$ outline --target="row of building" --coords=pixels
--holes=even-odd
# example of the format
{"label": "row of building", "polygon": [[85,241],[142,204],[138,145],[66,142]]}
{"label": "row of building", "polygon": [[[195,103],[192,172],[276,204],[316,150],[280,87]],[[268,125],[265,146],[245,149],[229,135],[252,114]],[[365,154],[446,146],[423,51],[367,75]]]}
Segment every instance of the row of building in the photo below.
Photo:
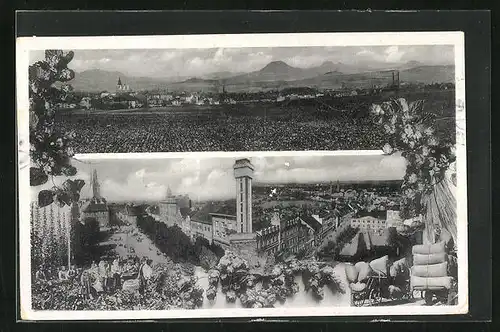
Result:
{"label": "row of building", "polygon": [[193,239],[201,237],[226,249],[237,251],[243,251],[250,254],[260,254],[264,253],[275,254],[279,252],[296,253],[305,250],[309,250],[331,239],[341,224],[357,228],[378,230],[386,227],[387,222],[378,219],[368,218],[354,218],[356,210],[348,205],[325,211],[320,214],[300,213],[290,216],[285,215],[275,210],[271,219],[271,226],[257,231],[252,230],[252,190],[253,166],[248,159],[241,159],[236,161],[233,167],[237,192],[236,199],[222,203],[209,203],[198,210],[192,211],[189,196],[175,196],[169,189],[164,200],[159,203],[159,219],[170,226],[177,225]]}
{"label": "row of building", "polygon": [[[170,226],[176,225],[194,240],[200,237],[227,250],[244,251],[250,255],[263,253],[274,254],[281,252],[292,254],[313,249],[335,240],[336,236],[348,227],[356,229],[365,236],[369,244],[382,246],[387,240],[387,229],[396,228],[402,225],[410,226],[416,222],[422,222],[421,216],[402,221],[397,210],[387,210],[385,218],[368,215],[359,217],[357,208],[350,205],[338,205],[335,209],[325,210],[318,215],[306,212],[293,215],[285,215],[276,210],[272,213],[271,226],[257,231],[253,231],[252,218],[252,188],[253,166],[248,159],[241,159],[236,161],[233,168],[237,190],[237,199],[221,203],[209,203],[196,210],[192,209],[192,203],[187,195],[174,195],[169,187],[165,199],[159,203],[159,215],[152,214],[141,206],[128,204],[114,212],[101,195],[97,172],[93,171],[91,181],[92,199],[80,201],[76,209],[81,221],[95,220],[101,229],[109,227],[113,212],[117,218],[132,224],[137,222],[138,217],[149,214]],[[345,250],[349,251],[349,243]]]}

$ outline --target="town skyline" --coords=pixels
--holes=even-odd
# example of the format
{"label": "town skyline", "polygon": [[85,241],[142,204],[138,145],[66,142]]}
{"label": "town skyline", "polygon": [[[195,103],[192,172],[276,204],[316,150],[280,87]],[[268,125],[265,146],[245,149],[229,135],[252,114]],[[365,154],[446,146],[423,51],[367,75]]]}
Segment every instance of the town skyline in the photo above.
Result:
{"label": "town skyline", "polygon": [[[370,69],[375,70],[384,69],[408,63],[414,63],[424,65],[452,65],[454,61],[454,46],[442,45],[418,46],[379,46],[365,47],[361,46],[315,47],[236,48],[184,49],[113,50],[75,50],[75,57],[68,66],[77,72],[82,72],[90,70],[97,70],[118,72],[131,77],[169,78],[204,77],[216,74],[223,76],[240,74],[260,70],[270,63],[281,61],[292,67],[306,69],[320,66],[328,63],[336,66],[340,72],[362,72]],[[30,51],[30,64],[44,58],[44,51]]]}
{"label": "town skyline", "polygon": [[[163,199],[169,187],[175,195],[188,195],[195,201],[227,200],[235,196],[235,185],[232,166],[235,159],[226,157],[201,159],[189,158],[179,159],[175,158],[142,160],[138,159],[127,159],[87,161],[83,163],[75,161],[78,172],[74,178],[83,179],[86,183],[81,192],[81,198],[89,198],[93,195],[90,186],[90,175],[95,169],[98,174],[102,196],[109,201],[158,201]],[[405,168],[404,159],[398,155],[387,156],[377,155],[356,155],[352,156],[328,156],[262,157],[250,158],[255,167],[255,184],[282,184],[325,183],[335,181],[352,182],[402,180]]]}

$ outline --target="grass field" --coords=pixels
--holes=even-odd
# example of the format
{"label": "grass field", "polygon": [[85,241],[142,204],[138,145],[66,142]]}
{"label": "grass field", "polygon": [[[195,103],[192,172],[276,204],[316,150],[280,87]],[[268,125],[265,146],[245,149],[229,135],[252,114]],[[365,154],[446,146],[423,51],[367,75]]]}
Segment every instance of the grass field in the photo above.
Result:
{"label": "grass field", "polygon": [[[209,106],[191,106],[122,110],[71,110],[58,112],[56,123],[62,130],[74,130],[77,136],[75,146],[75,153],[175,152],[192,151],[246,151],[380,149],[384,142],[384,135],[374,124],[367,111],[373,102],[379,102],[395,96],[366,96],[350,97],[282,103],[263,103]],[[454,91],[434,91],[430,92],[400,94],[410,100],[426,99],[426,111],[436,114],[441,120],[435,123],[443,139],[454,141]]]}

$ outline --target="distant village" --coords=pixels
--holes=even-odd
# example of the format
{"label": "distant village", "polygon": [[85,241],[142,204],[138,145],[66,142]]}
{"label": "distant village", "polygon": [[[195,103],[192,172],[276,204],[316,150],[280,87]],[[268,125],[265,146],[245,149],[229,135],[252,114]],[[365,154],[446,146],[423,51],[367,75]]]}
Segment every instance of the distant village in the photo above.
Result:
{"label": "distant village", "polygon": [[[153,108],[168,107],[180,107],[185,105],[204,106],[227,104],[232,105],[240,103],[272,102],[279,103],[295,100],[312,99],[327,97],[343,97],[376,94],[389,90],[411,88],[425,88],[425,84],[411,84],[398,81],[388,86],[373,85],[369,88],[358,88],[344,84],[337,90],[331,90],[325,89],[320,91],[316,89],[305,87],[293,87],[276,90],[249,93],[228,92],[223,85],[221,91],[177,92],[170,92],[166,89],[159,89],[147,91],[135,91],[127,84],[118,78],[115,92],[103,91],[98,93],[82,92],[75,92],[63,101],[58,102],[56,106],[60,109],[69,109],[100,110]],[[437,84],[440,89],[453,88],[453,83],[448,84]]]}

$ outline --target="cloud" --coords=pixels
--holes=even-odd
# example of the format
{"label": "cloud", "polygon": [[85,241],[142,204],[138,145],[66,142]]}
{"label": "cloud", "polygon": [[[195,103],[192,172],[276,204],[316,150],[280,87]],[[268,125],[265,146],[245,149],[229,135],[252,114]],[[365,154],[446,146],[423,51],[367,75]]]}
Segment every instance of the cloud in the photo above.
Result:
{"label": "cloud", "polygon": [[[158,201],[164,198],[169,186],[173,193],[182,195],[187,194],[194,200],[203,201],[228,199],[234,197],[236,190],[233,170],[234,158],[210,158],[204,159],[186,158],[184,159],[142,160],[133,159],[108,160],[101,162],[96,162],[92,167],[97,170],[101,185],[102,195],[110,201],[140,201],[145,200]],[[254,182],[279,184],[341,181],[388,180],[403,178],[405,168],[405,160],[396,154],[395,156],[312,156],[256,157],[251,160],[255,168]],[[89,198],[92,192],[87,184],[82,191],[82,196]],[[91,171],[86,168],[81,168],[86,171],[78,174],[88,177]]]}
{"label": "cloud", "polygon": [[386,54],[385,60],[390,63],[393,62],[400,62],[405,53],[404,51],[400,51],[399,47],[397,46],[389,46],[385,51],[385,56]]}
{"label": "cloud", "polygon": [[[279,60],[284,61],[293,66],[305,68],[319,65],[325,61],[340,62],[353,65],[364,63],[377,66],[388,62],[402,63],[413,60],[428,64],[452,64],[454,60],[454,51],[453,46],[444,45],[404,46],[395,45],[368,47],[358,46],[340,47],[283,47],[249,48],[170,49],[116,50],[76,50],[74,58],[69,66],[78,72],[90,69],[99,69],[111,71],[118,71],[130,76],[145,76],[161,78],[180,76],[201,76],[220,71],[247,72],[259,70],[270,62]],[[30,51],[30,63],[44,59],[44,51]]]}

